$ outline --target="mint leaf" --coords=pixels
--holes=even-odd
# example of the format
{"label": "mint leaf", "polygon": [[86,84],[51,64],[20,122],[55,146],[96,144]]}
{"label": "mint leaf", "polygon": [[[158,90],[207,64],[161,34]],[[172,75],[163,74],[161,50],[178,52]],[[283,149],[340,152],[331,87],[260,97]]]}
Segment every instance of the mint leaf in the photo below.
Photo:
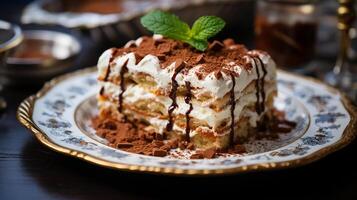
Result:
{"label": "mint leaf", "polygon": [[191,39],[187,41],[187,43],[199,50],[201,51],[205,51],[206,47],[207,49],[208,43],[206,40],[201,40]]}
{"label": "mint leaf", "polygon": [[184,42],[189,44],[194,47],[198,50],[203,51],[208,47],[208,39],[212,37],[222,30],[225,25],[225,23],[221,18],[213,16],[203,16],[196,20],[193,25],[192,29],[190,29],[189,25],[181,20],[176,16],[167,12],[159,11],[152,11],[141,18],[141,22],[144,27],[156,34],[160,34],[166,37]]}
{"label": "mint leaf", "polygon": [[196,39],[203,40],[207,40],[207,39],[212,37],[222,30],[225,25],[225,23],[221,18],[213,16],[202,16],[194,22],[191,32],[192,36]]}
{"label": "mint leaf", "polygon": [[141,18],[141,22],[144,27],[153,32],[156,34],[160,34],[173,39],[184,41],[189,39],[189,35],[190,29],[187,23],[182,22],[178,17],[172,14],[166,12],[160,11],[153,11]]}

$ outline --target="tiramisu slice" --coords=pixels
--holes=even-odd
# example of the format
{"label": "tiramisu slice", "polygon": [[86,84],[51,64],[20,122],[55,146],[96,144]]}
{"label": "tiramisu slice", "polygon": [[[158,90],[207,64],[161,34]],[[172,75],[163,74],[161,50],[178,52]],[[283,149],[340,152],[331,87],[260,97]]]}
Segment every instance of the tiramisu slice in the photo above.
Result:
{"label": "tiramisu slice", "polygon": [[209,148],[213,147],[221,149],[238,142],[254,132],[260,124],[264,123],[263,119],[268,118],[273,108],[273,100],[277,93],[276,78],[276,66],[270,56],[265,52],[253,50],[249,51],[242,45],[237,44],[231,39],[227,39],[222,42],[213,41],[204,52],[196,50],[186,43],[157,35],[151,37],[142,37],[134,41],[130,41],[122,48],[113,48],[104,52],[98,60],[98,78],[101,88],[98,96],[99,114],[103,118],[108,117],[121,119],[133,123],[145,124],[148,131],[152,131],[166,138],[176,138],[190,142],[199,148]]}

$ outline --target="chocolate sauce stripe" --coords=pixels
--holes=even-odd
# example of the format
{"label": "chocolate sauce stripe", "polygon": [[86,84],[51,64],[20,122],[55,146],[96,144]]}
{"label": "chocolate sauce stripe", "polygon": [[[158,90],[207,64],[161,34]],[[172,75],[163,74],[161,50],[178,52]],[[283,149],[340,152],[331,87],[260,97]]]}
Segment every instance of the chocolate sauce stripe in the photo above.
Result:
{"label": "chocolate sauce stripe", "polygon": [[104,94],[104,86],[102,86],[99,92],[100,96],[103,96]]}
{"label": "chocolate sauce stripe", "polygon": [[[252,58],[256,67],[257,77],[256,84],[256,98],[257,96],[256,107],[257,113],[260,114],[265,111],[265,103],[266,99],[265,86],[265,78],[267,74],[267,71],[265,65],[261,59],[256,55],[255,54]],[[263,76],[260,76],[259,68],[260,66],[263,72]],[[256,60],[258,60],[259,64],[258,66],[258,64]],[[261,96],[261,100],[260,98]]]}
{"label": "chocolate sauce stripe", "polygon": [[[109,57],[109,61],[106,71],[105,76],[103,80],[104,82],[108,81],[109,76],[111,72],[111,64],[115,58],[115,54],[116,54],[118,50],[119,49],[115,48],[112,51],[110,59]],[[103,95],[104,93],[104,85],[100,90],[100,95]]]}
{"label": "chocolate sauce stripe", "polygon": [[256,58],[255,56],[251,57],[253,58],[253,62],[254,62],[257,75],[257,78],[255,82],[256,92],[256,98],[257,100],[255,105],[256,111],[258,114],[259,115],[260,115],[262,111],[261,112],[260,96],[261,92],[260,91],[260,77],[259,66],[257,62],[256,63]]}
{"label": "chocolate sauce stripe", "polygon": [[236,102],[235,99],[235,90],[234,92],[235,86],[236,84],[234,75],[232,73],[231,75],[232,83],[232,87],[230,92],[230,96],[231,110],[231,123],[230,128],[231,126],[230,135],[230,145],[232,146],[234,143],[234,134],[235,116],[234,114]]}
{"label": "chocolate sauce stripe", "polygon": [[186,141],[190,141],[190,128],[191,130],[190,123],[190,114],[193,109],[193,106],[191,102],[192,95],[191,92],[191,86],[190,82],[186,81],[185,83],[186,87],[186,94],[185,99],[184,99],[186,104],[189,104],[189,108],[186,112],[185,114],[186,118],[186,127],[185,131]]}
{"label": "chocolate sauce stripe", "polygon": [[168,110],[169,120],[167,125],[166,128],[167,131],[171,131],[173,127],[172,113],[177,107],[178,106],[176,100],[176,94],[178,86],[178,84],[176,80],[176,77],[181,70],[184,69],[185,65],[184,63],[180,63],[180,65],[176,67],[173,75],[171,78],[171,83],[172,87],[169,96],[171,98],[172,102]]}
{"label": "chocolate sauce stripe", "polygon": [[104,79],[104,81],[108,81],[109,76],[111,72],[111,65],[115,58],[116,58],[115,56],[118,51],[117,47],[116,49],[115,47],[112,51],[111,56],[109,60],[109,61],[106,72]]}
{"label": "chocolate sauce stripe", "polygon": [[120,74],[120,89],[121,89],[120,93],[118,97],[119,97],[118,102],[119,100],[119,105],[118,110],[121,114],[122,112],[123,96],[123,95],[125,91],[125,86],[124,75],[128,70],[127,68],[128,58],[124,63],[121,69]]}
{"label": "chocolate sauce stripe", "polygon": [[263,75],[261,79],[260,80],[261,88],[260,86],[261,90],[261,95],[262,99],[261,104],[261,111],[264,112],[265,110],[265,103],[266,99],[265,88],[265,78],[267,74],[267,71],[265,66],[262,60],[257,56],[257,58],[260,64],[263,71]]}

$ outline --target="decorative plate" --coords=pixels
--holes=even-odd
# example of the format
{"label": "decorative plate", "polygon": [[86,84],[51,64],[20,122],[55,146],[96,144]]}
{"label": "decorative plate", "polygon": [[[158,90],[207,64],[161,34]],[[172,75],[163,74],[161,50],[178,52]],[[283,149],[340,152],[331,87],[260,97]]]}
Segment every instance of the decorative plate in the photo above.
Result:
{"label": "decorative plate", "polygon": [[96,136],[90,125],[90,119],[97,113],[95,96],[98,90],[95,69],[91,68],[62,76],[49,82],[35,95],[29,97],[20,104],[17,115],[19,121],[31,131],[41,143],[56,151],[72,156],[103,166],[123,170],[168,174],[205,175],[235,173],[249,171],[284,168],[302,165],[320,159],[328,154],[341,148],[349,143],[355,137],[356,121],[356,109],[341,92],[315,80],[281,71],[278,72],[278,97],[275,104],[278,109],[286,112],[288,119],[297,122],[297,127],[288,134],[280,134],[279,138],[271,139],[252,140],[245,144],[247,150],[246,154],[210,159],[181,159],[170,157],[154,157],[130,153],[107,146],[105,140]]}

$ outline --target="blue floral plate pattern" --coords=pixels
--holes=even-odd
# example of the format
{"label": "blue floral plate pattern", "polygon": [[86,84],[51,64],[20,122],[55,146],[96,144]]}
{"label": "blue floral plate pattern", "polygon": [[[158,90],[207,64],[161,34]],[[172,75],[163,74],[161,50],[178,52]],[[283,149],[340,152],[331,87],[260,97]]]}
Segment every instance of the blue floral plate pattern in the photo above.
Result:
{"label": "blue floral plate pattern", "polygon": [[356,121],[356,110],[346,97],[337,90],[313,79],[295,75],[282,71],[278,71],[278,96],[274,105],[280,110],[285,111],[288,119],[297,122],[297,127],[288,134],[280,134],[278,138],[270,139],[251,140],[246,143],[247,154],[224,156],[213,159],[189,159],[170,156],[164,157],[154,157],[130,153],[107,146],[105,140],[96,136],[90,125],[90,120],[97,112],[95,96],[99,90],[96,81],[96,72],[94,68],[90,68],[62,76],[54,79],[48,83],[35,95],[29,97],[22,102],[18,109],[17,116],[20,122],[32,132],[41,143],[56,151],[72,156],[103,166],[122,170],[166,174],[205,175],[236,173],[240,172],[291,167],[306,164],[321,158],[332,152],[337,150],[348,144],[355,137]]}

